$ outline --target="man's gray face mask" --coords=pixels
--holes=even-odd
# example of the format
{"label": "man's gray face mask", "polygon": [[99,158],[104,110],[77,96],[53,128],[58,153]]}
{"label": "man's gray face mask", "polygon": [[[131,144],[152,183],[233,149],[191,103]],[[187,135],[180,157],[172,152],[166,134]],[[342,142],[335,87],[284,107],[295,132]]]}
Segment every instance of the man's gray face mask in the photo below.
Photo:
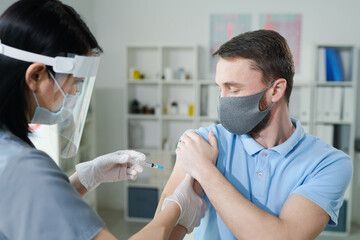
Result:
{"label": "man's gray face mask", "polygon": [[219,99],[218,109],[218,113],[220,122],[225,129],[232,133],[239,135],[245,134],[251,131],[255,127],[264,119],[266,115],[270,110],[274,103],[271,104],[266,110],[262,111],[259,110],[259,103],[266,90],[274,83],[272,82],[267,88],[260,92],[256,94],[248,96],[240,97],[223,97]]}

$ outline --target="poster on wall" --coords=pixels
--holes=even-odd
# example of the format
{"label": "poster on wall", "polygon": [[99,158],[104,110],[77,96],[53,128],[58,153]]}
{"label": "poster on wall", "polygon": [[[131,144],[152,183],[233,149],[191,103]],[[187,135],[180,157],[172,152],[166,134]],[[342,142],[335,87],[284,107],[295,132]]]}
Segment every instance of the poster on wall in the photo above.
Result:
{"label": "poster on wall", "polygon": [[300,73],[300,68],[301,38],[301,26],[302,18],[301,14],[262,14],[259,21],[261,29],[273,30],[279,32],[287,41],[293,55],[296,73]]}
{"label": "poster on wall", "polygon": [[210,74],[215,75],[216,65],[218,58],[211,56],[221,45],[229,40],[235,36],[246,31],[250,31],[251,27],[251,14],[212,14],[211,17],[210,55]]}

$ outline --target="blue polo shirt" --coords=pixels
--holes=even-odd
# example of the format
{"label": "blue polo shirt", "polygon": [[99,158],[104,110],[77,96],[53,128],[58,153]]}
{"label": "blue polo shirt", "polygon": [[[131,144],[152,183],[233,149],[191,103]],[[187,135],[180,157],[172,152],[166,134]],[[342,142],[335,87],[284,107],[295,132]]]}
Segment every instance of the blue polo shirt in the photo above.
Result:
{"label": "blue polo shirt", "polygon": [[[197,133],[208,141],[208,133],[212,129],[217,139],[219,153],[216,165],[218,169],[231,184],[247,199],[263,210],[277,217],[279,216],[283,205],[291,194],[299,194],[309,199],[325,210],[330,217],[329,225],[336,225],[340,208],[342,204],[345,191],[350,182],[352,175],[352,162],[350,157],[341,151],[311,135],[305,133],[299,121],[291,119],[296,129],[290,138],[283,143],[267,150],[248,135],[236,135],[229,132],[220,124],[198,129]],[[203,198],[208,202],[210,207],[198,228],[195,229],[195,239],[227,239],[237,239],[230,231],[209,201],[205,193]]]}

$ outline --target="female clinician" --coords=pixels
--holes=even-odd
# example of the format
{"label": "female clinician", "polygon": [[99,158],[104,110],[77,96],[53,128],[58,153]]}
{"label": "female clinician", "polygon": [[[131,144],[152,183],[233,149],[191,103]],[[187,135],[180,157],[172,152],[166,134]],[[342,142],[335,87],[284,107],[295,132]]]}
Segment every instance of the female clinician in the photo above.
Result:
{"label": "female clinician", "polygon": [[[15,3],[6,10],[0,18],[0,232],[0,239],[114,239],[113,235],[109,232],[100,217],[80,198],[103,182],[110,182],[136,178],[137,174],[142,171],[142,167],[132,162],[144,161],[145,157],[142,153],[126,150],[108,154],[76,166],[76,171],[69,179],[48,155],[36,149],[28,137],[30,123],[47,124],[58,124],[58,132],[61,138],[61,156],[66,157],[74,156],[77,152],[100,58],[101,49],[86,25],[74,9],[56,0],[23,0]],[[179,221],[189,230],[197,225],[203,213],[205,205],[192,190],[191,180],[187,180],[169,199],[167,206],[149,226],[167,226],[165,235],[161,239],[167,239],[173,226]],[[197,204],[188,204],[189,195]],[[178,196],[185,196],[185,201]],[[141,231],[137,236],[141,237]]]}

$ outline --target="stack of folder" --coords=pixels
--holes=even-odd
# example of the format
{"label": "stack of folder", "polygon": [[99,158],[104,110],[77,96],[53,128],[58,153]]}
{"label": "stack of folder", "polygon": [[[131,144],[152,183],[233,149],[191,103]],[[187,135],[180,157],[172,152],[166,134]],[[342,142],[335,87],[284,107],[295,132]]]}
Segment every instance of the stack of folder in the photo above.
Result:
{"label": "stack of folder", "polygon": [[352,54],[352,49],[345,49],[333,47],[319,47],[318,50],[318,82],[324,82],[329,81],[327,82],[338,81],[350,81],[351,79]]}
{"label": "stack of folder", "polygon": [[327,81],[344,81],[344,71],[340,54],[338,49],[334,48],[327,47],[326,49],[325,47],[326,65],[326,71]]}

